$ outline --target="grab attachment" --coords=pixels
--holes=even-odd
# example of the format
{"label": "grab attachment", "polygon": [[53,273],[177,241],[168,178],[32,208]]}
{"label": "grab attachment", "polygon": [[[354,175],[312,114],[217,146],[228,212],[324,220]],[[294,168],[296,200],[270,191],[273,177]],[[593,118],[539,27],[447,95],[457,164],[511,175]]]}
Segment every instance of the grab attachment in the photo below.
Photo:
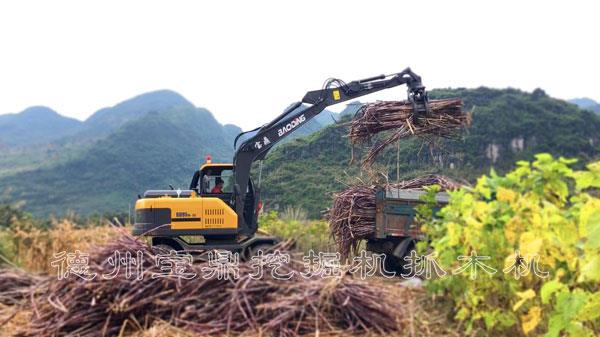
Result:
{"label": "grab attachment", "polygon": [[424,86],[414,88],[409,86],[408,93],[408,101],[412,103],[413,111],[411,116],[411,120],[414,125],[419,125],[419,118],[427,116],[430,112],[428,101],[428,96]]}

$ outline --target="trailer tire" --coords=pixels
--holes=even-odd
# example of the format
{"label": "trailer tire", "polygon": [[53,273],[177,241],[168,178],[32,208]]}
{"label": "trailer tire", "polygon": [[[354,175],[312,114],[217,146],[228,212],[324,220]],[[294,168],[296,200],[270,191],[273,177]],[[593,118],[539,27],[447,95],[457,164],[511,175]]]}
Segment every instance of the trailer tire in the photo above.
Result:
{"label": "trailer tire", "polygon": [[396,272],[396,276],[403,277],[412,277],[415,275],[410,275],[411,269],[407,266],[411,262],[404,259],[412,254],[410,253],[415,250],[416,244],[413,238],[405,238],[397,244],[393,251],[391,255],[387,255],[386,260],[384,266],[388,272]]}
{"label": "trailer tire", "polygon": [[395,276],[400,276],[401,270],[401,260],[396,257],[392,255],[384,255],[385,258],[383,262],[382,269],[383,267],[382,273],[385,275],[395,274]]}

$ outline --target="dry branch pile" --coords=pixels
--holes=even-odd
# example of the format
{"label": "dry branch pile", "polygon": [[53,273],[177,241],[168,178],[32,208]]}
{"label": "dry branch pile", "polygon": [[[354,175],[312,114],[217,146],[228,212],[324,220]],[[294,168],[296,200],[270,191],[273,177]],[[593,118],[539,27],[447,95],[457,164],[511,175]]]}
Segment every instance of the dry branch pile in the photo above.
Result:
{"label": "dry branch pile", "polygon": [[[376,201],[376,191],[381,186],[371,185],[359,185],[350,187],[339,193],[335,194],[333,204],[328,216],[331,235],[337,245],[341,254],[346,257],[352,252],[356,251],[361,240],[371,237],[375,231]],[[460,184],[446,177],[435,175],[428,175],[386,186],[384,188],[409,189],[416,189],[436,184],[440,186],[442,191],[460,188]]]}
{"label": "dry branch pile", "polygon": [[415,123],[412,117],[413,111],[412,103],[407,101],[383,101],[365,104],[358,112],[350,123],[349,137],[352,144],[364,144],[370,141],[373,136],[382,132],[393,131],[387,138],[372,145],[362,164],[368,165],[372,164],[377,156],[386,146],[408,136],[418,136],[430,142],[438,138],[451,138],[457,136],[457,130],[470,125],[470,115],[462,113],[462,100],[458,98],[449,99],[433,100],[429,102],[430,114],[417,118]]}
{"label": "dry branch pile", "polygon": [[[100,277],[87,281],[73,276],[63,280],[51,279],[47,292],[32,299],[31,307],[33,312],[30,324],[20,331],[21,336],[51,336],[64,334],[87,336],[116,335],[124,329],[131,330],[147,328],[157,321],[165,321],[178,327],[205,335],[220,335],[232,333],[255,332],[261,334],[279,336],[293,336],[310,333],[331,331],[388,333],[404,327],[401,317],[409,317],[403,304],[411,293],[388,285],[372,284],[345,276],[341,278],[330,279],[318,277],[306,279],[297,273],[289,280],[277,280],[271,277],[269,269],[265,269],[265,276],[255,280],[248,275],[252,272],[250,264],[240,263],[238,280],[205,279],[200,276],[190,280],[171,278],[153,278],[150,274],[160,272],[154,262],[157,251],[128,235],[123,236],[98,249],[90,257],[90,271],[101,274],[108,274],[114,269],[107,262],[116,250],[122,253],[141,251],[143,255],[143,280],[133,280],[120,271],[112,281]],[[301,264],[292,261],[280,272],[302,271]],[[192,265],[191,270],[201,276],[201,267],[207,267],[206,262]]]}
{"label": "dry branch pile", "polygon": [[21,269],[15,268],[0,268],[0,303],[6,305],[15,305],[20,303],[24,300],[29,298],[31,295],[43,290],[43,285],[50,279],[46,276],[29,273]]}

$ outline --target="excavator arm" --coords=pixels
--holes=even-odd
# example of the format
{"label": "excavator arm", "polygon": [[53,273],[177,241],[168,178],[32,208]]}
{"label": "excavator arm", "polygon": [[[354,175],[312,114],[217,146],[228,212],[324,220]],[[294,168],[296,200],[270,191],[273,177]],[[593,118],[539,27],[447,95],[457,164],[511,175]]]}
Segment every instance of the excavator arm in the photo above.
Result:
{"label": "excavator arm", "polygon": [[[271,122],[249,132],[255,132],[252,136],[237,146],[237,142],[244,133],[237,136],[235,143],[236,151],[233,159],[235,180],[234,191],[234,204],[235,210],[238,215],[238,227],[240,234],[251,235],[257,230],[256,225],[247,223],[243,215],[251,166],[254,161],[263,159],[274,145],[291,134],[301,126],[322,112],[326,107],[390,88],[405,84],[408,86],[408,100],[413,103],[415,117],[428,111],[426,90],[421,82],[421,78],[413,72],[409,67],[401,72],[389,75],[381,75],[347,83],[337,79],[329,79],[325,84],[323,89],[307,92],[301,101],[293,104]],[[303,109],[299,109],[304,104],[309,106]]]}

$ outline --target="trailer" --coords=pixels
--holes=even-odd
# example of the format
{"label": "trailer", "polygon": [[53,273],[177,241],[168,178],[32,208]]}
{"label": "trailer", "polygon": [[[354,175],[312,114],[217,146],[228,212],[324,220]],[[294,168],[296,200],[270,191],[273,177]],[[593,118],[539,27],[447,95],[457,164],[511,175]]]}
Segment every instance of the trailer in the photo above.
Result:
{"label": "trailer", "polygon": [[[422,189],[403,189],[388,187],[377,189],[376,194],[376,204],[375,231],[372,237],[367,240],[367,250],[380,254],[386,254],[385,265],[386,270],[405,274],[407,262],[404,258],[410,255],[416,246],[416,242],[424,238],[419,224],[416,220],[417,213],[415,207],[423,203],[422,198],[427,192]],[[445,192],[438,192],[435,196],[436,205],[433,209],[434,214],[448,203],[449,195]]]}

